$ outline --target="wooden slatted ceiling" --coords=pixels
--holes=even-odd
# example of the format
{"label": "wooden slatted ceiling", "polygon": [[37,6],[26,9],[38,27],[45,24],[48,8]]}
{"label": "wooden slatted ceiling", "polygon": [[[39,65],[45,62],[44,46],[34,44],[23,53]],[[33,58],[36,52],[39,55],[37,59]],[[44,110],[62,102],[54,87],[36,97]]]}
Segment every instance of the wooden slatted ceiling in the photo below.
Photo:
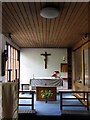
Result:
{"label": "wooden slatted ceiling", "polygon": [[[84,2],[3,2],[2,5],[2,27],[3,25],[2,31],[4,35],[8,36],[8,32],[12,34],[12,41],[16,43],[19,47],[41,48],[52,48],[67,47],[71,47],[81,40],[81,39],[85,33],[88,33],[88,3]],[[46,19],[41,17],[40,14],[40,10],[46,6],[54,6],[58,8],[60,13],[60,14],[57,18],[53,19]]]}
{"label": "wooden slatted ceiling", "polygon": [[0,0],[2,2],[89,2],[89,0]]}

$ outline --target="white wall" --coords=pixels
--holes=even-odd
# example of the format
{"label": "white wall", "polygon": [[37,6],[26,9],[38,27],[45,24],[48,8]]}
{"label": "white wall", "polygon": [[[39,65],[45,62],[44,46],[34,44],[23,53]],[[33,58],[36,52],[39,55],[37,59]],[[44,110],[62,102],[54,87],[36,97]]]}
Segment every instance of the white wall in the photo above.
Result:
{"label": "white wall", "polygon": [[[53,71],[58,70],[60,71],[60,64],[63,63],[67,63],[67,60],[66,58],[66,61],[63,61],[63,56],[65,56],[67,58],[67,49],[65,48],[55,49],[57,48],[53,49],[54,48],[48,49],[50,48],[46,49],[42,48],[40,49],[26,48],[22,48],[20,51],[20,82],[23,83],[29,83],[30,80],[33,76],[34,73],[34,78],[41,77],[51,77],[51,73],[52,75]],[[45,51],[48,53],[52,54],[50,55],[52,56],[48,56],[47,67],[47,69],[45,69],[44,56],[39,55],[46,52]],[[66,74],[64,73],[60,73],[63,74],[60,76],[65,77],[66,77]]]}

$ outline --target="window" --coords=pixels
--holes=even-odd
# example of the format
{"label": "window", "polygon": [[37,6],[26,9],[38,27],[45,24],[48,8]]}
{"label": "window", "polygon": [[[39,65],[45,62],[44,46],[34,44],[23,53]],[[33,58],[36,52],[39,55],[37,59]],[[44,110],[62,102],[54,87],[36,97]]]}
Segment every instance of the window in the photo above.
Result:
{"label": "window", "polygon": [[77,50],[76,50],[74,54],[74,58],[75,68],[75,80],[82,80],[82,48],[81,48]]}
{"label": "window", "polygon": [[20,60],[19,55],[20,57],[19,52],[20,54],[19,50],[18,50],[12,46],[8,44],[7,44],[8,58],[7,62],[6,60],[5,74],[5,78],[6,76],[5,80],[6,82],[10,81],[9,82],[13,81],[11,82],[16,81],[20,80],[19,79],[19,75],[20,69],[19,68]]}

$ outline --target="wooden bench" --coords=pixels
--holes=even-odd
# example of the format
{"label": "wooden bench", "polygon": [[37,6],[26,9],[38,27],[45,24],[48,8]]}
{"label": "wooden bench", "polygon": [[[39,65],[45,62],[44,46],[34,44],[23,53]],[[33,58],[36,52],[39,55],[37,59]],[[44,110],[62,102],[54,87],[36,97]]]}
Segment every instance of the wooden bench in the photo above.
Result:
{"label": "wooden bench", "polygon": [[19,97],[19,99],[31,99],[32,102],[29,104],[24,104],[26,103],[22,104],[18,104],[18,106],[31,106],[31,109],[33,112],[34,108],[34,95],[35,91],[31,90],[25,91],[27,90],[23,91],[25,90],[21,91],[18,92],[20,93],[28,93],[32,95],[29,97]]}
{"label": "wooden bench", "polygon": [[[60,109],[62,112],[63,106],[81,106],[83,107],[83,105],[87,108],[88,111],[89,109],[89,102],[88,98],[90,93],[90,91],[59,91],[60,97]],[[78,99],[82,104],[82,106],[81,104],[77,105],[79,104],[63,104],[63,100],[72,100],[73,99]],[[76,97],[71,98],[69,97],[63,97],[63,94],[69,94],[67,93],[71,93]],[[81,97],[77,94],[80,93],[86,94],[86,97]]]}

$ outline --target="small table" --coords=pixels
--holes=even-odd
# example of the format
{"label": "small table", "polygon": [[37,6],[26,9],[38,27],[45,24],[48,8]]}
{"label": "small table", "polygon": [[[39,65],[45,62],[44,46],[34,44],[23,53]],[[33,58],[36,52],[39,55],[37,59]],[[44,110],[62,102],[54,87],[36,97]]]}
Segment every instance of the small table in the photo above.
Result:
{"label": "small table", "polygon": [[44,97],[43,99],[41,95],[41,90],[51,90],[52,94],[53,92],[52,96],[50,96],[48,100],[51,101],[56,101],[56,93],[57,95],[56,87],[46,86],[36,86],[36,100],[39,101],[44,101]]}
{"label": "small table", "polygon": [[27,83],[23,83],[25,84],[21,84],[21,86],[22,92],[24,90],[24,86],[29,86],[31,84]]}

